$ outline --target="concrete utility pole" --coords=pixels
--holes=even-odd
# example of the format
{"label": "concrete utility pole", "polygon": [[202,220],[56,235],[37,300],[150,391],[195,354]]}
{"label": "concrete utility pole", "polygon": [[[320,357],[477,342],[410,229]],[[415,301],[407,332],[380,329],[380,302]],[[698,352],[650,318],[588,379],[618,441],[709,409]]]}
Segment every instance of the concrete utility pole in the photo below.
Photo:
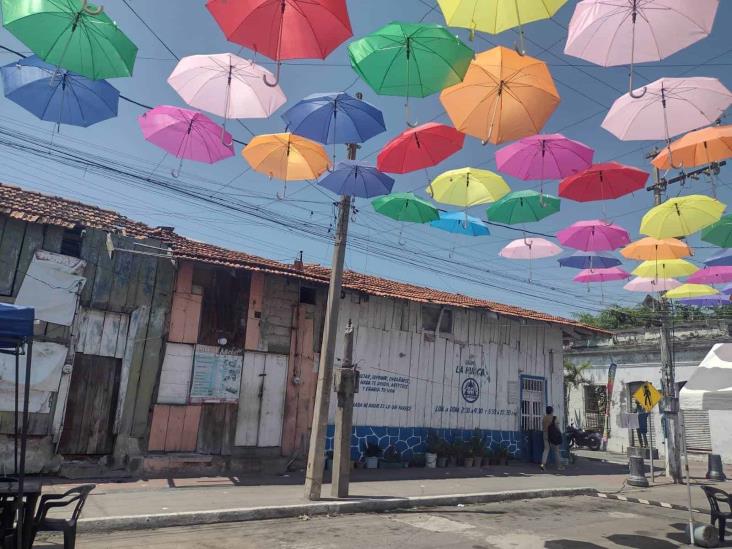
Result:
{"label": "concrete utility pole", "polygon": [[353,366],[353,329],[350,319],[345,332],[344,353],[341,367],[336,369],[334,373],[334,384],[338,399],[335,420],[334,451],[331,496],[341,498],[348,497],[351,465],[350,453],[353,419],[354,394],[358,391],[358,372]]}

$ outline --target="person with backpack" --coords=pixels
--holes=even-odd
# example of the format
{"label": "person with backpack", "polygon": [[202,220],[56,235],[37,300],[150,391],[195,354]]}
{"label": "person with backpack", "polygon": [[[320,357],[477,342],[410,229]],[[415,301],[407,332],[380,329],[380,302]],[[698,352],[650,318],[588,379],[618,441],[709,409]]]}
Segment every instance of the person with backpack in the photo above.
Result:
{"label": "person with backpack", "polygon": [[542,461],[540,467],[542,471],[545,470],[549,454],[550,449],[553,450],[555,461],[559,470],[563,470],[565,468],[561,465],[561,461],[559,448],[562,443],[562,434],[557,424],[557,419],[553,412],[553,407],[547,406],[545,415],[542,422],[543,430],[543,450]]}

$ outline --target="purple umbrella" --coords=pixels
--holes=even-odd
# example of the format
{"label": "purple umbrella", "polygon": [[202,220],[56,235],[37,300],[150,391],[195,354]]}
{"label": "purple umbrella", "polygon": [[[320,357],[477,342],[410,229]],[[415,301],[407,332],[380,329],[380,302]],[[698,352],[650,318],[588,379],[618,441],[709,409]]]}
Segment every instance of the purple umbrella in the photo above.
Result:
{"label": "purple umbrella", "polygon": [[572,248],[585,251],[610,251],[624,246],[630,242],[630,238],[628,232],[621,227],[601,220],[589,220],[585,221],[579,221],[557,233],[557,237],[562,245]]}
{"label": "purple umbrella", "polygon": [[338,164],[334,171],[329,173],[319,181],[320,185],[339,195],[347,195],[364,198],[369,198],[389,194],[394,184],[395,180],[374,167],[362,162],[344,161]]}
{"label": "purple umbrella", "polygon": [[721,289],[721,292],[726,295],[732,295],[732,284],[728,284]]}
{"label": "purple umbrella", "polygon": [[517,142],[502,148],[496,152],[496,162],[498,170],[523,180],[543,180],[562,179],[589,168],[593,160],[594,150],[580,142],[569,139],[561,134],[547,134],[528,137],[522,139]]}
{"label": "purple umbrella", "polygon": [[727,306],[732,304],[732,302],[729,295],[712,295],[703,297],[680,299],[676,303],[688,306],[711,307]]}
{"label": "purple umbrella", "polygon": [[732,266],[732,249],[722,249],[717,253],[711,256],[703,262],[705,265],[710,267],[715,266]]}
{"label": "purple umbrella", "polygon": [[580,269],[602,269],[609,268],[621,265],[623,263],[617,258],[612,256],[594,252],[576,251],[570,255],[559,259],[559,266]]}
{"label": "purple umbrella", "polygon": [[583,270],[573,278],[573,281],[580,283],[605,282],[629,279],[631,277],[630,273],[618,267],[610,267],[612,268],[592,269],[587,269]]}

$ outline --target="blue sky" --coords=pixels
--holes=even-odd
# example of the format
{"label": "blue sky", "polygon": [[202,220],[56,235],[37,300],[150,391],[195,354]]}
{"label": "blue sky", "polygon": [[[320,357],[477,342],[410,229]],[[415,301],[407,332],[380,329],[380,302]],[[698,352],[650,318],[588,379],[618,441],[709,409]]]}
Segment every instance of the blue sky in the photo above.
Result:
{"label": "blue sky", "polygon": [[[239,155],[213,166],[185,163],[179,183],[208,187],[218,197],[254,206],[272,222],[162,193],[154,187],[132,186],[58,164],[49,158],[27,157],[0,146],[0,181],[111,208],[152,225],[170,225],[185,236],[284,261],[292,261],[302,249],[305,262],[330,264],[331,245],[327,240],[284,228],[276,221],[283,218],[324,228],[334,222],[334,195],[307,183],[290,183],[284,201],[282,184],[247,170],[247,163]],[[349,269],[563,315],[578,311],[595,311],[615,303],[626,305],[638,302],[643,296],[622,291],[622,282],[588,287],[571,282],[576,271],[559,267],[554,258],[533,262],[530,277],[527,263],[500,259],[498,251],[522,232],[492,227],[492,236],[473,238],[448,234],[426,226],[402,225],[375,213],[368,202],[359,200],[351,228],[355,245],[346,256]],[[651,142],[621,142],[599,126],[613,101],[627,90],[627,68],[601,68],[563,54],[567,26],[576,2],[569,0],[553,20],[527,25],[527,53],[547,61],[563,101],[543,132],[559,131],[596,149],[596,162],[613,160],[648,169],[645,155],[655,144]],[[0,100],[0,124],[88,152],[123,161],[162,178],[167,177],[178,162],[142,139],[136,119],[145,109],[122,101],[118,118],[84,129],[64,127],[54,136],[52,124],[39,121],[7,99]],[[291,62],[283,68],[282,85],[289,102],[269,120],[243,121],[254,134],[284,131],[279,114],[308,94],[348,89],[349,93],[359,92],[384,112],[388,131],[363,145],[358,158],[373,161],[385,142],[406,128],[402,98],[378,96],[357,78],[348,63],[345,43],[324,61]],[[227,42],[201,0],[127,1],[178,57],[206,53],[239,52],[240,46]],[[145,105],[185,105],[165,81],[177,61],[121,0],[103,2],[107,12],[140,48],[133,78],[112,80],[122,93]],[[732,2],[722,0],[712,36],[658,63],[638,65],[637,84],[680,75],[713,76],[732,88],[732,44],[723,29],[732,27]],[[347,0],[355,37],[360,37],[393,20],[444,23],[434,0]],[[652,194],[643,191],[605,204],[606,218],[627,228],[636,239],[641,216],[652,204]],[[601,203],[580,204],[565,200],[560,213],[525,228],[550,235],[578,220],[598,218],[604,213]],[[470,166],[494,169],[495,148],[468,137],[464,150],[428,172],[432,178],[444,170]],[[412,117],[421,123],[433,120],[449,124],[437,96],[411,101]],[[415,191],[423,197],[428,174],[420,172],[396,177],[395,191]],[[500,44],[513,47],[518,35],[510,31],[497,36],[479,35],[472,44],[479,52]],[[710,194],[711,182],[704,178],[669,189],[669,196],[697,193]],[[717,195],[725,203],[732,199],[732,165],[716,179]],[[4,29],[0,33],[0,44],[25,52],[26,48]],[[694,236],[689,243],[698,246],[696,263],[714,251]],[[242,142],[252,137],[248,130],[230,121],[228,126]],[[506,177],[514,191],[535,185]],[[12,63],[16,56],[2,52],[0,61]],[[556,193],[557,181],[546,184],[546,192]],[[475,208],[470,213],[484,218],[484,208]],[[455,30],[467,42],[467,32]],[[239,55],[251,57],[252,53],[243,49]]]}

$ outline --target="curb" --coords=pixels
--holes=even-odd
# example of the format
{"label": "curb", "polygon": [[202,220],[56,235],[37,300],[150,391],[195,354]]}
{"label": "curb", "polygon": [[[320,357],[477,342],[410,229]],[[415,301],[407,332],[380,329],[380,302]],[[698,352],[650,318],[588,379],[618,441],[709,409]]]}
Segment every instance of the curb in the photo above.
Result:
{"label": "curb", "polygon": [[[595,492],[593,495],[600,498],[633,503],[663,508],[688,512],[688,507],[681,505],[638,498],[631,497],[615,494],[610,494],[599,492]],[[708,510],[693,509],[693,513],[705,514],[709,514]]]}
{"label": "curb", "polygon": [[589,495],[597,495],[597,489],[581,487],[579,488],[566,488],[512,491],[399,498],[367,499],[319,502],[290,505],[157,514],[137,515],[80,519],[77,524],[80,532],[89,533],[174,527],[298,517],[305,515],[312,516],[345,513],[365,513],[382,512],[421,507],[455,506],[461,504],[476,504],[518,500]]}

